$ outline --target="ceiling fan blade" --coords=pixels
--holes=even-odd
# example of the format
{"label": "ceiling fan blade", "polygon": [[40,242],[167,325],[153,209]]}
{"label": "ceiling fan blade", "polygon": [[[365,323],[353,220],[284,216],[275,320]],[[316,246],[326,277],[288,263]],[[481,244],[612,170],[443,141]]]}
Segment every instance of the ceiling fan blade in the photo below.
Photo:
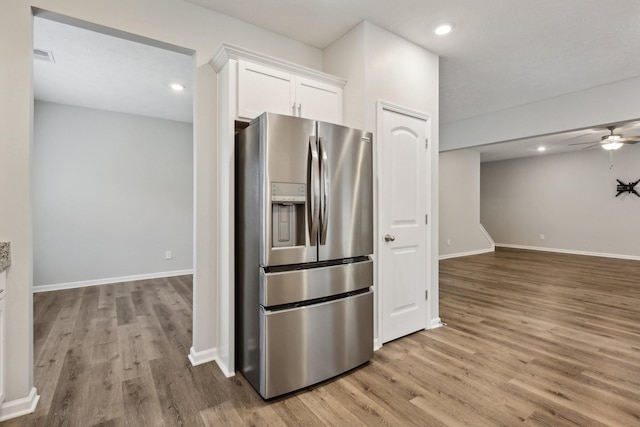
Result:
{"label": "ceiling fan blade", "polygon": [[599,144],[599,143],[591,141],[589,142],[585,142],[575,143],[567,144],[570,146],[578,145],[591,144]]}
{"label": "ceiling fan blade", "polygon": [[592,148],[597,147],[601,145],[600,143],[593,143],[593,144],[587,147],[582,148],[582,150],[587,150]]}
{"label": "ceiling fan blade", "polygon": [[640,141],[640,136],[631,136],[627,137],[621,138],[621,142],[626,143],[634,143]]}

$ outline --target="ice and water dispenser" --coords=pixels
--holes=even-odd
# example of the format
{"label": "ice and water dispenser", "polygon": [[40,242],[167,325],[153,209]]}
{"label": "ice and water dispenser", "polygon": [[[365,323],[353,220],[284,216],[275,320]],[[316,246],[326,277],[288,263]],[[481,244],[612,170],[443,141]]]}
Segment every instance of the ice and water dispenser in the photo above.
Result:
{"label": "ice and water dispenser", "polygon": [[305,217],[306,185],[301,183],[281,183],[273,182],[271,186],[272,228],[272,247],[287,247],[292,246],[305,245]]}

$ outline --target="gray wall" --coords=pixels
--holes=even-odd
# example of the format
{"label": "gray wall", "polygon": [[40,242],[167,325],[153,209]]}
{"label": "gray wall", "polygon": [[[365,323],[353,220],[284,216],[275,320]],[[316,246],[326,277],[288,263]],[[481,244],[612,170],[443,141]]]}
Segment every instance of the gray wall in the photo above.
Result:
{"label": "gray wall", "polygon": [[634,195],[627,194],[616,197],[616,179],[628,182],[640,179],[640,144],[623,147],[614,153],[613,160],[614,167],[610,170],[609,154],[601,149],[595,149],[570,153],[485,163],[481,167],[481,221],[496,243],[562,250],[640,258],[640,198]]}
{"label": "gray wall", "polygon": [[[193,124],[36,101],[34,115],[33,188],[34,248],[34,287],[193,269]],[[165,260],[166,250],[172,251],[172,260]]]}
{"label": "gray wall", "polygon": [[440,195],[439,206],[440,221],[439,226],[439,252],[440,258],[447,258],[493,251],[493,242],[488,239],[482,231],[480,221],[480,153],[473,150],[460,150],[440,154],[439,195]]}

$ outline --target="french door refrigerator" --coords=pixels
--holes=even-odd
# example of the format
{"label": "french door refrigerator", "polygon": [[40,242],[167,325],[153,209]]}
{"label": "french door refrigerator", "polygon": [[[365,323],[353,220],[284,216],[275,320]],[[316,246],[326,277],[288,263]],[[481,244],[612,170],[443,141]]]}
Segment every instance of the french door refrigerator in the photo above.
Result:
{"label": "french door refrigerator", "polygon": [[236,143],[236,347],[237,367],[263,398],[268,399],[320,382],[363,364],[373,356],[373,263],[369,255],[373,253],[373,220],[372,133],[307,119],[264,113],[238,135]]}

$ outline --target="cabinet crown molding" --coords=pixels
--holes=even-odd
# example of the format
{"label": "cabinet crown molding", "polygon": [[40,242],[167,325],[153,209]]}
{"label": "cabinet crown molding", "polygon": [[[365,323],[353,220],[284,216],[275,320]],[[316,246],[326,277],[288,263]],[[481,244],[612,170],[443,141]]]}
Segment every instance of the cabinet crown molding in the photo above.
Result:
{"label": "cabinet crown molding", "polygon": [[333,85],[343,89],[347,82],[345,79],[274,57],[240,47],[231,45],[223,42],[220,47],[209,63],[218,73],[230,59],[237,60],[246,60],[253,63],[261,64],[297,75]]}

